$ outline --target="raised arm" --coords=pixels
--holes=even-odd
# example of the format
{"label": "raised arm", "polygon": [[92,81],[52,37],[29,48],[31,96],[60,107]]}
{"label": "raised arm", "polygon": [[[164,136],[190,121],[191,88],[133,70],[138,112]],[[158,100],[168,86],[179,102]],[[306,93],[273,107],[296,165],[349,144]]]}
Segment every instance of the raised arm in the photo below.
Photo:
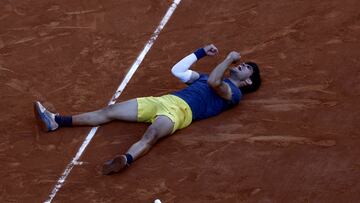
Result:
{"label": "raised arm", "polygon": [[226,83],[223,80],[225,71],[229,68],[230,64],[236,62],[240,59],[240,55],[238,52],[232,51],[234,52],[230,52],[223,62],[222,62],[216,66],[210,74],[208,79],[208,83],[210,87],[212,87],[215,92],[224,99],[231,100],[232,96],[232,92],[230,86]]}
{"label": "raised arm", "polygon": [[212,44],[199,49],[193,53],[190,54],[181,60],[172,67],[171,71],[174,76],[178,78],[183,82],[189,84],[193,82],[198,79],[200,75],[196,71],[190,70],[190,67],[197,61],[205,56],[209,55],[210,56],[216,55],[218,52],[217,48],[213,45]]}

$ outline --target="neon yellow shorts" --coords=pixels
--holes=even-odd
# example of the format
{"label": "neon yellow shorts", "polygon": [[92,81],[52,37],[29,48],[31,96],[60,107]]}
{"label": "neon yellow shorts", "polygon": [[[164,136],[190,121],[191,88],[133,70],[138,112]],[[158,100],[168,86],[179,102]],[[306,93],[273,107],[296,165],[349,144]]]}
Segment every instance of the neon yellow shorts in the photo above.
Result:
{"label": "neon yellow shorts", "polygon": [[137,98],[138,107],[138,111],[137,120],[140,122],[148,122],[153,123],[157,116],[163,115],[169,117],[172,121],[174,123],[174,127],[172,133],[176,132],[175,131],[189,126],[192,121],[192,112],[188,104],[182,99],[176,96],[172,95],[165,95],[160,97],[147,97]]}

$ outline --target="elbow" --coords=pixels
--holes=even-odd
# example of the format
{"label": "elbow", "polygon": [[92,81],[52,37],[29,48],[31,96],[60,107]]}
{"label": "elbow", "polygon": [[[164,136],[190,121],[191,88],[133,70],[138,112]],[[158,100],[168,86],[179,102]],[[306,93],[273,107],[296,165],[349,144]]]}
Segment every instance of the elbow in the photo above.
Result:
{"label": "elbow", "polygon": [[177,71],[176,72],[177,68],[177,66],[176,68],[177,64],[175,64],[171,69],[171,73],[174,75],[176,75]]}
{"label": "elbow", "polygon": [[176,70],[174,70],[175,65],[171,70],[172,75],[176,76]]}
{"label": "elbow", "polygon": [[174,65],[171,69],[171,73],[175,76],[176,76],[180,73],[181,73],[185,72],[188,68],[184,70],[183,69],[181,64],[178,63]]}
{"label": "elbow", "polygon": [[219,80],[214,80],[209,78],[207,82],[207,83],[210,87],[215,88],[221,85],[221,81]]}

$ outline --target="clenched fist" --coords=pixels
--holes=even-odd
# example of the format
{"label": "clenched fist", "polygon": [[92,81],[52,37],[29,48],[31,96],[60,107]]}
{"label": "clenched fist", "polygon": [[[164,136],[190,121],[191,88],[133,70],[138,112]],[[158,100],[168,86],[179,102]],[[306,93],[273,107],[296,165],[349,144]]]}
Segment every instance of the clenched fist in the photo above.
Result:
{"label": "clenched fist", "polygon": [[233,61],[231,62],[236,62],[240,60],[241,56],[239,52],[233,51],[231,52],[227,55],[228,60],[229,59]]}
{"label": "clenched fist", "polygon": [[212,44],[205,46],[204,49],[207,55],[209,56],[213,56],[217,54],[218,53],[218,49]]}

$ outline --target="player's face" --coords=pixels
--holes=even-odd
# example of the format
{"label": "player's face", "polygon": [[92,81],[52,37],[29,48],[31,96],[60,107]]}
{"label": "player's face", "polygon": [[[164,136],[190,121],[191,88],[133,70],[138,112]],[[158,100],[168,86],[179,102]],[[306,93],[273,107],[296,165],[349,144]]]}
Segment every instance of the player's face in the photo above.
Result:
{"label": "player's face", "polygon": [[243,81],[247,79],[251,76],[253,72],[253,68],[249,65],[245,63],[243,63],[238,66],[230,69],[230,73],[231,75],[235,75],[240,81]]}

